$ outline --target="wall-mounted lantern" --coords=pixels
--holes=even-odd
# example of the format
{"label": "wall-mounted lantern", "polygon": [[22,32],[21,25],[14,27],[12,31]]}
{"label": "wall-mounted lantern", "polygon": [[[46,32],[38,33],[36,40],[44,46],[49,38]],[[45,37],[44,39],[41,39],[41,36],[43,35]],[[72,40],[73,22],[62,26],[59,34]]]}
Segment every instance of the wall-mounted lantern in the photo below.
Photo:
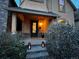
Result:
{"label": "wall-mounted lantern", "polygon": [[46,45],[44,41],[43,40],[41,44],[41,45],[43,49]]}
{"label": "wall-mounted lantern", "polygon": [[58,19],[58,23],[65,23],[65,20],[61,20],[63,19],[59,20]]}
{"label": "wall-mounted lantern", "polygon": [[29,41],[28,46],[29,51],[30,50],[32,45],[31,44]]}

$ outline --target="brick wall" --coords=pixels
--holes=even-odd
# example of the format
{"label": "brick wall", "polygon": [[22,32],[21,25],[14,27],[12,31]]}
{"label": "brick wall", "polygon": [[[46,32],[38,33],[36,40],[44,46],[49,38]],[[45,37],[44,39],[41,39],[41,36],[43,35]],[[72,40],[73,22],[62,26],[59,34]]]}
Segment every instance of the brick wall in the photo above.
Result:
{"label": "brick wall", "polygon": [[4,9],[4,8],[8,7],[9,1],[10,0],[0,0],[0,32],[6,31],[7,25],[8,13],[8,11]]}

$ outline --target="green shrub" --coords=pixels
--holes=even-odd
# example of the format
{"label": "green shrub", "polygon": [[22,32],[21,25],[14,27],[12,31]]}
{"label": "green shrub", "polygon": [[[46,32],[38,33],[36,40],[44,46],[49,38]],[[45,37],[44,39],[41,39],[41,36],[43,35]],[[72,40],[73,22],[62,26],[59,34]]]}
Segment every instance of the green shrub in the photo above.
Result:
{"label": "green shrub", "polygon": [[48,44],[47,47],[50,57],[53,57],[55,59],[75,59],[73,58],[78,59],[79,59],[79,30],[75,29],[73,29],[73,27],[69,25],[61,24],[54,24],[56,25],[51,25],[49,28],[47,35],[46,34],[47,44]]}
{"label": "green shrub", "polygon": [[26,57],[26,48],[23,41],[22,43],[20,40],[21,39],[19,35],[18,34],[14,34],[14,35],[10,33],[0,33],[0,59],[25,59]]}

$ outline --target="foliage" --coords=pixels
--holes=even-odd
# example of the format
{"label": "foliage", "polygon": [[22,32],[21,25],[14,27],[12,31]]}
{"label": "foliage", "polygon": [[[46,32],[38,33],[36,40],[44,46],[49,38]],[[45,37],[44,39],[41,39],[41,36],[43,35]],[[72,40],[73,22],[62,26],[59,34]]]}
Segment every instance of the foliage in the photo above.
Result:
{"label": "foliage", "polygon": [[73,59],[71,58],[79,59],[79,30],[73,28],[72,26],[63,24],[54,24],[56,25],[51,25],[49,28],[48,32],[46,36],[48,46],[47,44],[47,47],[48,51],[51,57],[52,57],[53,55],[54,59]]}
{"label": "foliage", "polygon": [[23,42],[20,42],[20,38],[21,39],[19,35],[18,34],[4,33],[0,33],[0,59],[25,59],[26,51],[26,50],[25,46]]}

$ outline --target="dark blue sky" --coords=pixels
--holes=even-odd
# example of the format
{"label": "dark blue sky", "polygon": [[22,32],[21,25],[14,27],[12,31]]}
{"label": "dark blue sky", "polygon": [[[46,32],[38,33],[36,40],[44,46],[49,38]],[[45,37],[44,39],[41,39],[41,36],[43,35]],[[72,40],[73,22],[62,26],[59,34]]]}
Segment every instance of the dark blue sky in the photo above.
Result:
{"label": "dark blue sky", "polygon": [[[79,0],[71,0],[76,7],[77,8],[79,8]],[[16,0],[17,4],[19,4],[19,0]]]}
{"label": "dark blue sky", "polygon": [[18,6],[19,6],[20,1],[19,0],[15,0]]}
{"label": "dark blue sky", "polygon": [[77,8],[79,8],[79,0],[71,0],[76,7]]}

